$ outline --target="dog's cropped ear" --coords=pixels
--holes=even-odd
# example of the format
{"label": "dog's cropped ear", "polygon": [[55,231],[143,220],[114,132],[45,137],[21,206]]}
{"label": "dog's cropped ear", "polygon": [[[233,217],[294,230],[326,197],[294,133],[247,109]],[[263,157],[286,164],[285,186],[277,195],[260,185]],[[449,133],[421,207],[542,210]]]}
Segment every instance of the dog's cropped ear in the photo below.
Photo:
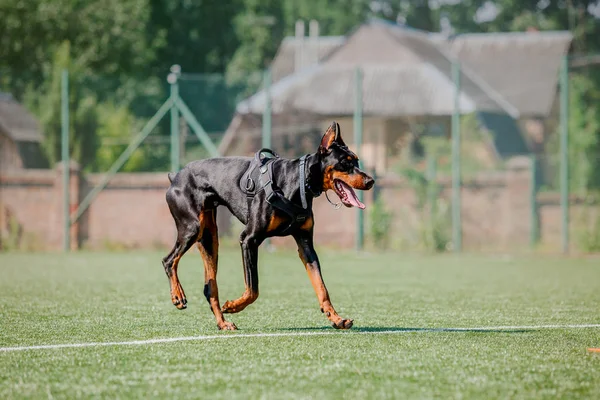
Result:
{"label": "dog's cropped ear", "polygon": [[334,142],[335,142],[342,146],[346,146],[341,136],[341,130],[339,125],[337,122],[333,121],[323,136],[320,143],[319,150],[321,153],[325,153]]}

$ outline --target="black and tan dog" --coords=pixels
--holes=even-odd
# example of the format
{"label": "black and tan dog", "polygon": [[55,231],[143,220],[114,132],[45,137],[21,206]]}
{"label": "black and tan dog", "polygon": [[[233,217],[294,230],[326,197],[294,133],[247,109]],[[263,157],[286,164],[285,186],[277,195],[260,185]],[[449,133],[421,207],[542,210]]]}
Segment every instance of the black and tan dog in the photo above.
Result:
{"label": "black and tan dog", "polygon": [[[299,255],[304,264],[320,303],[320,307],[335,328],[348,330],[354,322],[350,319],[344,319],[339,316],[332,305],[321,274],[319,261],[313,245],[313,220],[312,205],[313,198],[328,190],[333,190],[345,206],[364,208],[353,189],[368,190],[374,185],[374,179],[359,169],[358,158],[345,144],[342,138],[339,125],[334,121],[323,136],[317,152],[292,160],[280,158],[273,153],[271,157],[263,157],[269,150],[263,149],[254,157],[221,157],[191,162],[176,174],[169,174],[171,185],[166,194],[166,199],[177,228],[177,238],[174,247],[163,260],[163,265],[170,282],[172,303],[179,309],[186,309],[186,298],[177,275],[178,264],[182,256],[196,242],[204,262],[205,279],[204,294],[216,319],[219,329],[232,330],[238,329],[234,324],[225,320],[223,314],[240,312],[255,301],[259,295],[257,266],[259,245],[268,237],[292,235],[297,243]],[[239,299],[228,301],[221,307],[219,303],[217,282],[218,238],[216,219],[216,209],[220,204],[226,207],[246,226],[240,236],[246,290]]]}

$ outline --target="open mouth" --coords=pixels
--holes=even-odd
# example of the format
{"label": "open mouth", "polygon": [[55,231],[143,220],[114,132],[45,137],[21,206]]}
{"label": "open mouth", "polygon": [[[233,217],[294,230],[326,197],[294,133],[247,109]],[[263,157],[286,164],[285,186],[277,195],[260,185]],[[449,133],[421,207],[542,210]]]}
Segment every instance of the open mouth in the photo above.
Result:
{"label": "open mouth", "polygon": [[353,188],[341,180],[335,179],[334,182],[334,188],[336,193],[340,199],[343,204],[347,207],[357,207],[364,210],[366,206],[359,200]]}

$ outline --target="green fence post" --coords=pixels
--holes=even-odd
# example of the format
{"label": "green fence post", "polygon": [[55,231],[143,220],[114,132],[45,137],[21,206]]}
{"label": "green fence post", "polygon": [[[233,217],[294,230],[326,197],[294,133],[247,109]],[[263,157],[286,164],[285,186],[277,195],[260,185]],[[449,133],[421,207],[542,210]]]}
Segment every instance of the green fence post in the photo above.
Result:
{"label": "green fence post", "polygon": [[530,182],[530,213],[531,211],[530,220],[531,225],[530,230],[530,244],[531,248],[535,248],[539,240],[539,222],[538,217],[537,194],[538,185],[537,178],[537,159],[535,154],[532,154],[530,158]]}
{"label": "green fence post", "polygon": [[68,77],[68,70],[64,69],[62,72],[61,91],[61,157],[63,165],[63,216],[64,220],[63,231],[64,238],[63,243],[63,250],[66,252],[70,251],[71,244],[70,231],[71,222],[70,215],[70,174],[69,139],[69,100]]}
{"label": "green fence post", "polygon": [[271,148],[272,144],[272,116],[271,87],[271,72],[268,68],[264,73],[263,79],[265,98],[265,106],[263,110],[262,138],[262,148]]}
{"label": "green fence post", "polygon": [[562,228],[562,249],[563,253],[567,254],[569,250],[569,168],[568,164],[569,160],[568,149],[569,142],[568,138],[569,108],[569,97],[568,76],[569,72],[568,61],[568,56],[564,55],[562,61],[560,79],[560,180]]}
{"label": "green fence post", "polygon": [[[361,69],[358,66],[355,70],[354,78],[355,94],[355,102],[353,122],[354,122],[354,143],[356,150],[360,155],[363,139],[363,103],[362,82],[363,82]],[[357,226],[355,242],[355,249],[358,251],[362,250],[364,246],[364,215],[362,210],[358,209],[356,211],[356,222]],[[358,191],[357,195],[361,203],[364,199],[364,194],[362,191]]]}
{"label": "green fence post", "polygon": [[452,141],[452,223],[453,229],[452,234],[453,248],[456,253],[462,251],[462,231],[461,208],[461,158],[460,117],[460,65],[456,61],[452,63],[452,75],[455,86],[454,97],[454,108],[452,116],[452,127],[451,131]]}
{"label": "green fence post", "polygon": [[435,216],[436,210],[436,195],[437,197],[436,188],[437,162],[437,155],[435,154],[427,153],[427,172],[426,176],[428,185],[427,186],[427,199],[429,203],[431,222]]}
{"label": "green fence post", "polygon": [[178,79],[181,72],[181,69],[179,65],[174,65],[170,68],[171,72],[168,76],[167,80],[170,85],[170,95],[173,100],[173,104],[170,111],[171,123],[171,171],[178,172],[181,164],[180,155],[180,142],[179,119],[179,112],[175,103],[179,96],[179,92]]}

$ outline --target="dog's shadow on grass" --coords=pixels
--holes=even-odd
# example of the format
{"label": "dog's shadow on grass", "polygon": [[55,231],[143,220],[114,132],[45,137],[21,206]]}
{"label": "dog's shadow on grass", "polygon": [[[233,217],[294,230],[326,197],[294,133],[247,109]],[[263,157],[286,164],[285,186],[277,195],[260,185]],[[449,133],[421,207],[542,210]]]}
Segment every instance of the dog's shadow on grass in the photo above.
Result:
{"label": "dog's shadow on grass", "polygon": [[[357,327],[355,326],[346,332],[363,333],[403,333],[419,332],[426,333],[526,333],[536,331],[533,329],[505,329],[483,328],[446,328],[442,327],[436,328],[408,327]],[[335,330],[330,326],[308,327],[285,328],[279,329],[285,331],[316,331]]]}

